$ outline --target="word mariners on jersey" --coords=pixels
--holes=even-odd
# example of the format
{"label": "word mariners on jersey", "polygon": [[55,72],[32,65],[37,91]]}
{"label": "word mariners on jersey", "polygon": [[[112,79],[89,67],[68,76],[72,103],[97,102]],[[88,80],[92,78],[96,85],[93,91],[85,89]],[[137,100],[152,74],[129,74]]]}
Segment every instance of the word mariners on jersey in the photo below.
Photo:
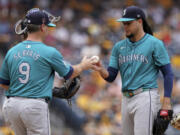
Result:
{"label": "word mariners on jersey", "polygon": [[119,55],[119,63],[122,64],[126,62],[135,61],[144,63],[148,63],[148,59],[145,57],[147,56],[145,56],[141,54],[142,55],[136,54],[133,54],[125,56]]}

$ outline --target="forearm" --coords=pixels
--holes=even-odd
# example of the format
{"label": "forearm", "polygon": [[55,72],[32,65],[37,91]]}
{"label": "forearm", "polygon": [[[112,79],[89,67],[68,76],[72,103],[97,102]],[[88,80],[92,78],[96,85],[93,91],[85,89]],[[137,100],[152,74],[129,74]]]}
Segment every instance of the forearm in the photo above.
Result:
{"label": "forearm", "polygon": [[167,110],[171,109],[171,98],[170,100],[173,86],[173,75],[172,71],[171,66],[172,65],[168,64],[167,65],[160,67],[161,72],[162,71],[164,79],[164,96],[162,109],[167,109]]}
{"label": "forearm", "polygon": [[76,64],[78,65],[74,65],[72,66],[74,70],[70,78],[73,78],[81,74],[84,69],[83,65],[81,64]]}
{"label": "forearm", "polygon": [[80,64],[74,65],[72,66],[73,70],[73,72],[70,78],[73,78],[81,74],[83,72],[81,71],[87,70],[92,68],[93,64],[93,59],[89,58],[88,59],[86,55],[82,60]]}
{"label": "forearm", "polygon": [[100,74],[102,78],[108,82],[113,82],[115,79],[118,73],[118,69],[117,69],[113,67],[108,67],[107,71],[102,65],[101,68],[97,70]]}
{"label": "forearm", "polygon": [[171,96],[173,84],[173,76],[166,75],[168,76],[164,77],[164,97],[163,102],[162,109],[165,109],[170,110],[171,108]]}
{"label": "forearm", "polygon": [[109,73],[103,66],[99,72],[102,78],[106,79],[107,77],[108,79]]}
{"label": "forearm", "polygon": [[171,110],[172,109],[171,105],[171,101],[170,97],[164,97],[162,107],[162,109]]}
{"label": "forearm", "polygon": [[171,72],[170,74],[166,74],[164,77],[164,97],[171,97],[171,95],[173,87],[173,75]]}

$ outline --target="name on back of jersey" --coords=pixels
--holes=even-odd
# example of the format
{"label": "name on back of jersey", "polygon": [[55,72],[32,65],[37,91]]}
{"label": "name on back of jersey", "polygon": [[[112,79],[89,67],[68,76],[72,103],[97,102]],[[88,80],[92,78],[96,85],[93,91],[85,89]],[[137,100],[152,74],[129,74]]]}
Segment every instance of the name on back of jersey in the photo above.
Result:
{"label": "name on back of jersey", "polygon": [[14,54],[13,58],[17,60],[18,59],[25,57],[30,57],[34,59],[34,60],[38,60],[40,58],[40,54],[39,54],[36,52],[32,50],[27,49],[29,50],[24,49],[26,50],[18,51],[18,52]]}

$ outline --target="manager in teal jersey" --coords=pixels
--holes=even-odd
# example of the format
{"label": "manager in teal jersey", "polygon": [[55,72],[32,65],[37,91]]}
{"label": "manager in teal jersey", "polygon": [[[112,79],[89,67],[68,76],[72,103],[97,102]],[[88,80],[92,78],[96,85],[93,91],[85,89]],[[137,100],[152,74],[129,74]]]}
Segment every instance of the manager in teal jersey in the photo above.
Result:
{"label": "manager in teal jersey", "polygon": [[[165,120],[168,115],[170,109],[171,112],[171,106],[170,99],[172,90],[173,82],[173,75],[170,62],[169,57],[165,48],[163,42],[153,36],[151,29],[148,24],[145,17],[143,10],[135,6],[131,6],[126,8],[123,12],[122,18],[116,21],[123,23],[125,32],[127,38],[116,43],[112,50],[109,65],[107,71],[100,62],[94,68],[94,70],[98,71],[103,78],[107,81],[110,82],[114,81],[119,71],[121,75],[122,81],[122,94],[123,92],[122,101],[122,129],[123,135],[152,135],[153,125],[154,120],[156,116],[160,109],[160,114]],[[164,77],[164,96],[162,106],[160,103],[160,98],[157,87],[158,89],[157,81],[159,70],[161,71]]]}
{"label": "manager in teal jersey", "polygon": [[21,27],[19,32],[16,28],[16,33],[24,35],[27,39],[19,43],[9,50],[3,62],[0,72],[0,84],[3,88],[7,89],[6,94],[7,98],[3,106],[3,113],[6,121],[11,127],[14,131],[16,135],[50,135],[50,123],[49,116],[48,105],[46,101],[52,97],[52,90],[55,70],[61,77],[63,77],[66,79],[72,78],[77,76],[84,70],[86,70],[92,67],[91,59],[84,58],[80,64],[72,66],[65,63],[61,54],[58,50],[43,43],[43,40],[48,33],[49,27],[55,27],[56,25],[52,23],[55,18],[50,14],[42,10],[35,8],[27,12],[25,18],[20,21]]}

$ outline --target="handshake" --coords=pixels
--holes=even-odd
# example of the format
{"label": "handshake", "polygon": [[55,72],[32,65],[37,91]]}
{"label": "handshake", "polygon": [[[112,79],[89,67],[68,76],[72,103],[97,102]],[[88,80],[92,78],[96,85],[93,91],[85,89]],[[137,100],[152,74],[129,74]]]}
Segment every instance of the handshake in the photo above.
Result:
{"label": "handshake", "polygon": [[[68,102],[71,106],[71,100],[70,100],[77,92],[79,90],[81,81],[80,76],[76,76],[76,77],[66,80],[65,81],[61,87],[54,87],[53,90],[53,96],[56,97],[60,98],[67,99]],[[85,56],[82,60],[81,63],[75,66],[74,65],[75,73],[76,71],[78,75],[84,70],[92,69],[97,71],[101,69],[102,67],[101,62],[100,64],[100,60],[98,56],[93,56],[89,58]]]}
{"label": "handshake", "polygon": [[82,60],[81,63],[80,63],[83,70],[94,69],[92,70],[98,71],[102,68],[102,64],[101,64],[99,56],[95,56],[89,57],[85,56]]}
{"label": "handshake", "polygon": [[91,59],[93,64],[96,64],[100,61],[99,56],[93,56],[89,59]]}

